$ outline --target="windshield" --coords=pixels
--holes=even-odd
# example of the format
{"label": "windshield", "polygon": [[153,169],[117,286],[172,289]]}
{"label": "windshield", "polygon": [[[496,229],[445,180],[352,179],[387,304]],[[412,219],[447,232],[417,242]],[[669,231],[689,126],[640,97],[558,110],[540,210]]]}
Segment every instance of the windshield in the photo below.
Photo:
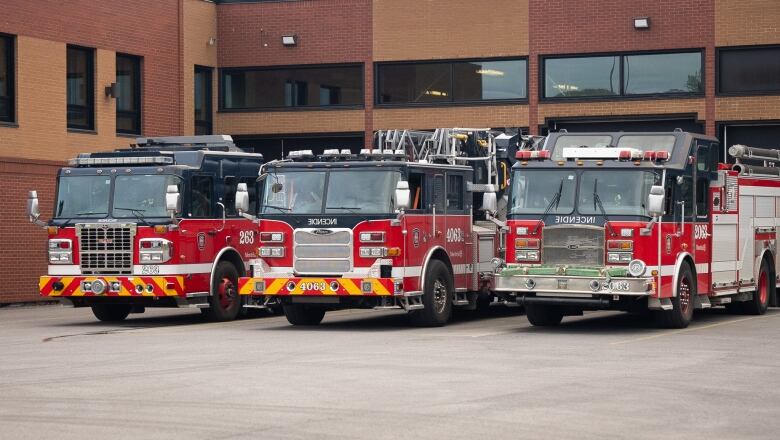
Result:
{"label": "windshield", "polygon": [[62,176],[59,180],[55,210],[55,218],[89,217],[105,217],[108,213],[109,198],[111,185],[111,178],[106,176]]}
{"label": "windshield", "polygon": [[[512,179],[512,188],[511,213],[522,214],[543,214],[549,208],[549,214],[570,214],[574,207],[576,183],[576,175],[575,171],[526,170],[516,171]],[[560,197],[556,196],[560,190]]]}
{"label": "windshield", "polygon": [[393,213],[393,198],[395,188],[401,174],[397,171],[384,171],[332,170],[330,171],[289,171],[272,173],[266,178],[263,193],[263,204],[259,212],[266,214],[340,214],[344,213],[377,214]]}
{"label": "windshield", "polygon": [[112,187],[112,176],[62,176],[59,180],[55,213],[55,218],[107,217],[109,213],[109,205],[112,201],[111,216],[115,218],[160,217],[167,217],[165,198],[166,189],[168,185],[178,185],[181,193],[181,179],[172,175],[122,175],[115,178],[113,189],[113,199],[111,202]]}
{"label": "windshield", "polygon": [[578,186],[576,201],[576,212],[583,215],[602,215],[602,209],[608,215],[647,216],[645,203],[651,187],[660,184],[660,175],[651,171],[634,171],[612,170],[608,172],[598,171],[583,171],[579,177],[574,171],[552,170],[519,170],[514,173],[512,187],[511,214],[543,214],[554,199],[558,190],[562,188],[560,200],[557,204],[553,202],[549,214],[572,214],[575,206],[575,190]]}
{"label": "windshield", "polygon": [[179,178],[171,175],[124,175],[115,177],[114,196],[112,211],[112,216],[116,218],[137,217],[163,217],[167,216],[165,196],[168,185],[178,185],[180,194],[182,191]]}

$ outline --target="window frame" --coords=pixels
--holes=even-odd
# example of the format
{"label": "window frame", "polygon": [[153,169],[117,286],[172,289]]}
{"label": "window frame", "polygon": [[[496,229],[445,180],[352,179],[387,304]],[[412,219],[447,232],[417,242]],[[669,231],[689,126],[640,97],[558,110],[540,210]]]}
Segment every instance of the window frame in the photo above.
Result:
{"label": "window frame", "polygon": [[14,35],[0,33],[0,44],[4,45],[7,52],[7,61],[5,69],[7,69],[8,87],[8,96],[0,99],[6,100],[8,102],[9,114],[9,119],[0,119],[0,125],[16,125],[17,121],[16,108],[15,67],[16,69],[16,39]]}
{"label": "window frame", "polygon": [[[562,102],[595,101],[642,100],[653,99],[697,99],[704,98],[706,93],[706,48],[700,47],[698,48],[690,48],[663,50],[608,52],[578,53],[570,54],[551,54],[538,56],[538,100],[543,103]],[[682,53],[698,53],[700,57],[700,67],[702,87],[702,91],[693,93],[665,93],[625,94],[625,57],[629,56],[678,54]],[[619,94],[615,96],[587,96],[565,97],[545,97],[546,87],[546,60],[551,59],[611,57],[619,57]]]}
{"label": "window frame", "polygon": [[780,50],[780,44],[765,44],[761,45],[751,45],[729,46],[715,47],[715,96],[721,96],[725,97],[736,96],[769,96],[780,95],[780,87],[776,90],[760,91],[724,92],[721,89],[722,70],[721,65],[722,61],[721,54],[722,52],[769,49],[775,49]]}
{"label": "window frame", "polygon": [[[125,58],[133,61],[134,67],[135,80],[133,84],[133,99],[137,106],[137,109],[133,111],[121,111],[124,114],[132,117],[136,131],[132,131],[120,130],[117,124],[116,133],[122,135],[141,135],[143,130],[142,123],[143,122],[142,115],[143,111],[142,92],[143,82],[142,77],[143,69],[142,65],[143,61],[143,57],[135,55],[116,52],[116,59]],[[117,104],[116,111],[117,123],[119,117],[120,111]]]}
{"label": "window frame", "polygon": [[[414,60],[402,61],[374,62],[373,76],[374,82],[374,93],[373,100],[375,108],[423,107],[443,107],[485,105],[528,104],[530,92],[529,69],[530,62],[527,55],[521,56],[498,57],[478,58],[465,58],[434,60]],[[455,69],[451,66],[458,63],[481,62],[494,62],[497,61],[525,61],[525,98],[465,100],[454,101],[454,93],[450,90],[451,101],[443,102],[423,102],[381,103],[380,98],[380,70],[382,66],[450,64],[450,84],[454,89],[455,77]]]}
{"label": "window frame", "polygon": [[[197,134],[197,130],[200,122],[203,127],[207,128],[207,134],[213,134],[213,78],[214,68],[200,65],[195,65],[193,71],[194,75],[193,80],[193,126],[194,134]],[[197,102],[195,99],[195,89],[197,86],[197,77],[199,72],[207,74],[207,88],[209,99],[206,99],[208,119],[206,120],[200,120],[196,118],[196,110]]]}
{"label": "window frame", "polygon": [[[218,102],[217,113],[225,113],[263,112],[308,111],[339,110],[363,109],[365,105],[366,84],[365,83],[365,63],[327,63],[325,64],[309,64],[266,66],[236,67],[222,67],[218,69]],[[351,68],[359,68],[360,74],[359,83],[361,87],[362,97],[360,104],[344,104],[321,106],[323,105],[295,106],[269,106],[234,108],[226,108],[224,104],[226,95],[225,84],[224,78],[226,73],[235,72],[248,72],[286,70],[298,70],[332,68]]]}
{"label": "window frame", "polygon": [[[96,131],[95,119],[95,56],[96,50],[93,48],[68,44],[66,47],[66,122],[67,130],[72,131],[82,131],[92,132]],[[87,54],[86,76],[86,98],[87,102],[85,106],[80,105],[68,104],[68,87],[67,82],[68,78],[67,65],[67,55],[69,50],[74,50],[81,51]],[[72,107],[76,107],[88,110],[88,123],[86,126],[82,125],[73,125],[68,119],[68,110]]]}

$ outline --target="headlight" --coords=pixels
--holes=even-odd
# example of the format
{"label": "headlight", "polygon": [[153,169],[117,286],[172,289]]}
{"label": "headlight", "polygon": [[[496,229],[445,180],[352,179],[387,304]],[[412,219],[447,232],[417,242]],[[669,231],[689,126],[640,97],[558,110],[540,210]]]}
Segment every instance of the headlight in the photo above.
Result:
{"label": "headlight", "polygon": [[72,241],[69,239],[50,239],[48,242],[48,255],[50,264],[68,264],[72,263]]}
{"label": "headlight", "polygon": [[258,249],[261,257],[266,257],[279,258],[284,257],[285,253],[285,247],[262,247]]}
{"label": "headlight", "polygon": [[642,260],[636,259],[630,262],[628,266],[628,270],[630,275],[636,277],[642,276],[646,270],[646,264]]}
{"label": "headlight", "polygon": [[139,262],[147,264],[158,264],[166,262],[170,260],[172,256],[172,242],[165,239],[152,238],[150,239],[139,239]]}

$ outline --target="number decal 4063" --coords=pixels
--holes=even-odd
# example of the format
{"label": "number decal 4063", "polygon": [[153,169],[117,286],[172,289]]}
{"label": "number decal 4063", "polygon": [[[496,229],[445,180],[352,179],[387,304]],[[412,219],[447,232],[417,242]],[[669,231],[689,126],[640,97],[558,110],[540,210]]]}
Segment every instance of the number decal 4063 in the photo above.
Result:
{"label": "number decal 4063", "polygon": [[255,235],[254,231],[248,230],[250,231],[240,231],[240,238],[239,243],[242,244],[247,244],[249,245],[254,244],[255,240]]}

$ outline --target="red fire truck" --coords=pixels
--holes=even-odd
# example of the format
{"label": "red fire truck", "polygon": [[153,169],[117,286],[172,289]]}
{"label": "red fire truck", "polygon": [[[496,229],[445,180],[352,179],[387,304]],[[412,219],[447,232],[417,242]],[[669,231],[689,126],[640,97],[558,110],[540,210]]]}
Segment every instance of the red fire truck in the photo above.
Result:
{"label": "red fire truck", "polygon": [[652,310],[663,327],[682,328],[690,323],[694,310],[723,304],[732,312],[763,314],[770,303],[776,304],[777,266],[776,232],[780,208],[780,168],[771,166],[780,161],[777,151],[737,146],[728,151],[737,160],[735,165],[719,164],[720,146],[715,138],[678,131],[663,133],[552,133],[541,151],[519,151],[512,172],[509,208],[506,264],[496,272],[495,290],[525,305],[529,321],[534,325],[557,325],[565,315],[581,314],[584,309]]}
{"label": "red fire truck", "polygon": [[244,275],[249,260],[256,257],[256,225],[235,213],[233,199],[238,183],[254,188],[263,155],[243,152],[236,147],[229,136],[197,136],[192,137],[139,138],[131,148],[110,152],[81,154],[58,172],[56,198],[53,217],[47,222],[41,221],[36,191],[31,191],[28,201],[28,213],[32,221],[48,230],[48,275],[40,278],[40,294],[77,307],[90,306],[96,317],[103,321],[119,321],[148,307],[198,307],[210,320],[233,320],[242,309],[237,292],[238,277]]}
{"label": "red fire truck", "polygon": [[[317,325],[328,310],[351,308],[400,308],[408,311],[414,323],[427,326],[445,325],[450,318],[453,306],[472,308],[491,299],[488,294],[501,234],[494,217],[508,171],[505,163],[497,158],[494,138],[489,130],[463,129],[440,129],[433,132],[390,131],[377,133],[376,148],[355,155],[346,150],[328,150],[316,157],[309,151],[292,152],[287,161],[266,163],[262,168],[259,204],[259,258],[251,263],[253,276],[239,280],[240,293],[251,298],[249,306],[261,307],[271,301],[280,301],[288,321],[295,325]],[[245,203],[249,196],[240,192],[236,199]]]}

